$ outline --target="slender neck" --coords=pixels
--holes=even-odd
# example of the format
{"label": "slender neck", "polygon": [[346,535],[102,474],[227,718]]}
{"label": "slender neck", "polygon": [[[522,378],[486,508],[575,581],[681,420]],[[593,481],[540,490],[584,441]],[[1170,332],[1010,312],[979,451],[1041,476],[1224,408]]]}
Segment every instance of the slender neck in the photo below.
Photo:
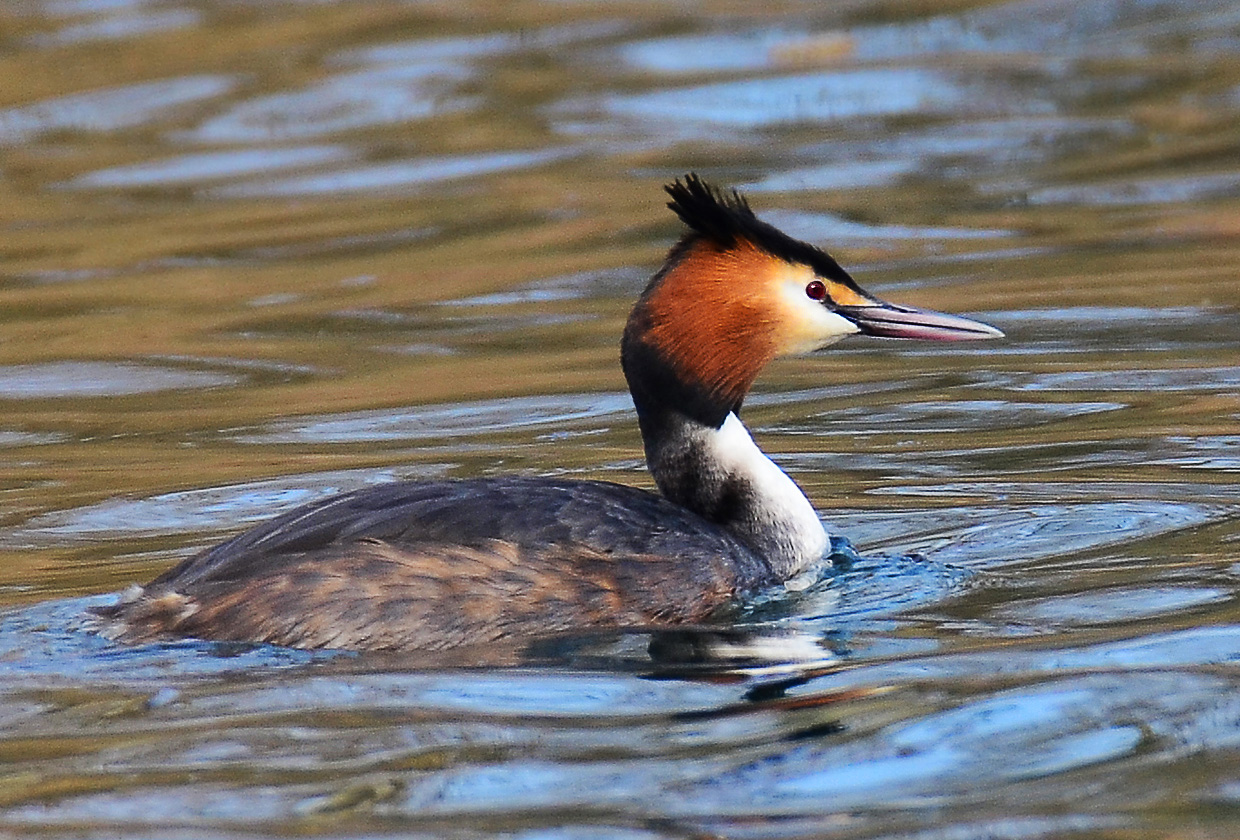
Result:
{"label": "slender neck", "polygon": [[782,581],[794,576],[822,557],[830,544],[814,509],[799,487],[757,447],[737,415],[745,394],[775,350],[770,327],[760,314],[765,308],[736,300],[734,287],[720,277],[761,275],[770,258],[755,259],[756,251],[738,246],[722,247],[690,233],[676,245],[632,309],[622,337],[621,362],[636,407],[649,468],[664,496],[735,534],[767,562],[773,575]]}
{"label": "slender neck", "polygon": [[792,578],[822,557],[830,542],[812,505],[797,484],[759,449],[734,410],[740,406],[722,406],[674,377],[653,358],[642,359],[632,343],[626,342],[623,364],[637,410],[649,469],[664,496],[726,529],[747,543],[766,561],[779,581]]}

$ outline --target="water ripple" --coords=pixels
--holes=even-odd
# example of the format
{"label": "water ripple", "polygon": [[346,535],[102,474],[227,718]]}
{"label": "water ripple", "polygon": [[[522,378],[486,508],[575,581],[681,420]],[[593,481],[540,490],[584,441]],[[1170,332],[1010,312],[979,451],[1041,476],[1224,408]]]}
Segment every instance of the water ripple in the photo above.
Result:
{"label": "water ripple", "polygon": [[112,498],[92,505],[39,515],[18,527],[0,531],[0,544],[8,548],[57,545],[83,541],[227,531],[268,519],[281,512],[334,495],[368,486],[412,477],[429,478],[441,476],[443,471],[432,466],[424,466],[414,470],[345,470],[290,476],[219,487],[173,492],[140,499]]}
{"label": "water ripple", "polygon": [[578,150],[564,148],[503,152],[476,155],[446,156],[386,162],[339,169],[318,174],[281,179],[267,179],[239,185],[219,187],[211,191],[212,195],[234,198],[248,197],[303,196],[373,192],[417,188],[440,182],[538,166],[557,161],[577,154]]}
{"label": "water ripple", "polygon": [[77,177],[66,183],[69,188],[129,188],[178,185],[233,178],[338,162],[352,158],[355,154],[344,146],[305,146],[281,148],[251,148],[183,155],[161,160],[97,170]]}
{"label": "water ripple", "polygon": [[166,390],[207,388],[233,386],[245,381],[242,376],[216,371],[177,369],[127,362],[60,361],[36,364],[0,366],[0,399],[25,399],[116,396],[149,393]]}
{"label": "water ripple", "polygon": [[520,397],[400,410],[365,411],[332,416],[284,420],[271,424],[266,431],[236,436],[237,440],[248,443],[337,442],[388,441],[467,436],[534,427],[553,426],[558,428],[579,421],[632,411],[632,403],[627,394],[613,393],[590,394]]}
{"label": "water ripple", "polygon": [[184,8],[162,9],[123,9],[117,14],[108,14],[89,21],[69,23],[51,33],[34,35],[28,40],[37,47],[53,47],[97,41],[113,41],[132,40],[148,34],[195,27],[202,23],[203,15],[200,11]]}
{"label": "water ripple", "polygon": [[237,77],[222,75],[193,75],[139,84],[107,88],[69,95],[19,107],[0,110],[0,143],[12,144],[26,142],[42,134],[54,131],[106,132],[138,126],[165,117],[173,109],[224,95],[237,85]]}
{"label": "water ripple", "polygon": [[[1014,107],[1011,98],[998,92],[973,89],[951,74],[915,68],[884,68],[851,70],[736,81],[628,95],[612,94],[597,99],[563,103],[555,110],[564,116],[595,112],[639,126],[695,136],[724,127],[754,129],[789,123],[830,123],[870,117],[890,117],[915,114],[958,113],[1006,113]],[[1023,97],[1021,110],[1032,114],[1048,111],[1049,105]],[[563,128],[573,132],[572,123],[565,122]]]}
{"label": "water ripple", "polygon": [[[864,535],[867,546],[893,552],[924,554],[941,563],[978,568],[1056,556],[1068,557],[1101,547],[1138,542],[1151,537],[1223,519],[1236,511],[1234,506],[1142,500],[1029,505],[1006,510],[969,505],[922,512],[904,511],[884,527],[881,516],[831,515],[834,531]],[[920,488],[886,487],[869,491],[875,495],[928,495],[946,499],[972,492],[995,496],[982,485],[938,486]]]}
{"label": "water ripple", "polygon": [[1181,369],[1147,369],[1083,370],[1052,373],[1032,374],[1023,382],[1015,381],[1007,387],[1021,391],[1064,391],[1069,392],[1090,391],[1143,392],[1212,391],[1240,388],[1240,366],[1232,367],[1189,367]]}
{"label": "water ripple", "polygon": [[211,118],[183,136],[188,140],[204,143],[248,143],[307,138],[331,133],[407,122],[465,109],[477,103],[475,98],[452,95],[458,83],[470,75],[466,69],[450,63],[367,70],[340,75],[296,92],[274,94],[244,101]]}
{"label": "water ripple", "polygon": [[1107,589],[1026,600],[1000,607],[994,614],[1004,619],[1034,623],[1043,631],[1050,627],[1071,627],[1133,621],[1186,610],[1230,600],[1234,595],[1230,590],[1202,587],[1150,586]]}

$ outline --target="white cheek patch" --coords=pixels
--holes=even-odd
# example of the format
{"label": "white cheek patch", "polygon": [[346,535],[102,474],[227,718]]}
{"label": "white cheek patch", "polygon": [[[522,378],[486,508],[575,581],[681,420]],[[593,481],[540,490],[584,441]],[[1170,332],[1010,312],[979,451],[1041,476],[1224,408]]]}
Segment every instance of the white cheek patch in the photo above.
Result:
{"label": "white cheek patch", "polygon": [[807,353],[834,343],[844,337],[860,332],[859,327],[851,321],[833,312],[820,302],[809,298],[804,288],[811,277],[804,282],[796,278],[785,279],[779,286],[782,322],[778,331],[779,336],[778,351],[782,356]]}

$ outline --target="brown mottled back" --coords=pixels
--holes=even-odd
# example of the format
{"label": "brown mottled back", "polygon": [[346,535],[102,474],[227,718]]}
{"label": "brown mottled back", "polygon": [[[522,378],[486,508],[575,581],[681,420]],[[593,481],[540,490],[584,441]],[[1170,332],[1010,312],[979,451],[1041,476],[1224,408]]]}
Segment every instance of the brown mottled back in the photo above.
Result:
{"label": "brown mottled back", "polygon": [[[734,594],[731,580],[717,579],[715,586],[686,598],[677,559],[646,555],[619,560],[583,547],[559,546],[535,552],[498,539],[481,546],[437,545],[401,548],[376,540],[366,540],[286,566],[276,573],[256,576],[240,586],[218,584],[192,588],[188,593],[147,589],[125,608],[126,625],[112,634],[128,641],[147,641],[175,636],[274,643],[293,647],[386,650],[438,650],[518,636],[533,637],[584,626],[645,626],[700,622]],[[632,598],[638,578],[644,598]]]}
{"label": "brown mottled back", "polygon": [[645,626],[699,622],[735,595],[772,582],[769,571],[748,546],[690,512],[646,491],[602,482],[514,478],[380,485],[293,511],[184,562],[144,588],[135,588],[114,606],[99,609],[105,634],[133,642],[184,636],[218,640],[267,642],[296,647],[384,650],[436,650],[515,637],[534,637],[587,626]]}

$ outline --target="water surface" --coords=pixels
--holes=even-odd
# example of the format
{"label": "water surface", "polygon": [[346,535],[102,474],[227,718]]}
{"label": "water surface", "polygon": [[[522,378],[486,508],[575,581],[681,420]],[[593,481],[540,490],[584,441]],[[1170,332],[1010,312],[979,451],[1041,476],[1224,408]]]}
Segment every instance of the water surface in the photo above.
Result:
{"label": "water surface", "polygon": [[[1240,6],[1136,0],[731,5],[607,3],[454,4],[27,0],[0,13],[0,834],[39,837],[264,835],[571,838],[1163,837],[1240,835],[1240,106]],[[713,635],[602,631],[438,657],[360,656],[193,642],[121,648],[84,629],[86,607],[273,513],[350,488],[404,478],[568,474],[650,485],[615,355],[626,309],[679,231],[659,187],[689,169],[746,190],[762,216],[831,250],[871,291],[901,302],[976,315],[1008,333],[1004,342],[951,346],[852,339],[821,355],[773,364],[746,405],[754,433],[862,556],[834,573],[738,606]]]}

